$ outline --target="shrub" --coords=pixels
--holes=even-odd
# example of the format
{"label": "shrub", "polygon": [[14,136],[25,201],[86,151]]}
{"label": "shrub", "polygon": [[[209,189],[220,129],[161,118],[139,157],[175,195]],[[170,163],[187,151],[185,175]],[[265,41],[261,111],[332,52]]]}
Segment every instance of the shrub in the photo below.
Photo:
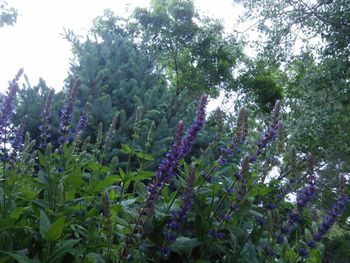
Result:
{"label": "shrub", "polygon": [[[132,160],[138,160],[138,168],[120,166],[116,157],[106,164],[104,158],[111,136],[116,136],[113,131],[118,115],[105,135],[100,126],[94,147],[87,147],[89,141],[83,138],[86,126],[87,108],[82,112],[76,131],[72,131],[72,118],[74,101],[79,82],[72,82],[61,116],[59,147],[55,150],[50,142],[50,96],[43,110],[42,142],[31,141],[28,133],[22,143],[24,121],[19,127],[12,127],[11,120],[15,112],[13,105],[21,71],[11,83],[8,92],[1,105],[0,127],[2,176],[0,192],[1,209],[0,228],[0,262],[218,262],[295,262],[299,261],[320,262],[323,248],[321,241],[343,211],[348,199],[345,193],[345,178],[341,175],[337,200],[329,211],[325,213],[315,208],[312,203],[318,193],[317,186],[317,175],[314,171],[312,154],[307,157],[307,172],[303,174],[295,169],[304,165],[304,159],[298,160],[296,149],[292,148],[289,161],[280,163],[280,169],[276,170],[276,160],[283,144],[280,117],[281,102],[277,101],[269,125],[257,140],[248,135],[248,114],[244,108],[239,111],[234,135],[226,146],[221,146],[218,137],[198,156],[191,156],[191,148],[205,121],[206,94],[201,97],[193,124],[186,131],[183,123],[179,121],[173,143],[155,172],[145,169],[153,161],[152,154],[124,144],[121,150]],[[296,202],[291,202],[287,196],[296,196]],[[214,160],[210,152],[219,152]]]}

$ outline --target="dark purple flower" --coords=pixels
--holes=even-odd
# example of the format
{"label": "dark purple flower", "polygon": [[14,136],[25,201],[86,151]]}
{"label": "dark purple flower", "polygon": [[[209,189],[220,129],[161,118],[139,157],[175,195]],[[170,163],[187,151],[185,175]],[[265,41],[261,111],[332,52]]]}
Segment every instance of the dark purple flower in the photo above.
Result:
{"label": "dark purple flower", "polygon": [[179,160],[183,158],[190,150],[193,142],[198,133],[204,124],[205,118],[205,109],[207,102],[207,95],[202,95],[197,111],[195,121],[188,130],[184,138],[182,139],[183,132],[184,128],[182,121],[178,124],[176,135],[174,142],[172,147],[167,153],[165,157],[159,167],[156,173],[156,179],[153,183],[148,185],[149,196],[147,202],[146,201],[147,206],[151,205],[152,207],[154,201],[165,184],[169,182],[170,178],[176,173],[176,170]]}
{"label": "dark purple flower", "polygon": [[255,152],[255,153],[250,156],[250,162],[252,163],[256,162],[258,156],[259,156],[264,153],[264,152],[266,148],[277,136],[278,132],[281,127],[281,125],[279,121],[280,109],[280,102],[281,101],[277,100],[275,106],[273,114],[273,120],[269,127],[265,130],[261,137],[256,143],[258,147],[257,148]]}
{"label": "dark purple flower", "polygon": [[187,131],[187,132],[181,143],[183,148],[183,155],[184,155],[188,154],[191,149],[193,143],[199,131],[200,131],[204,124],[205,120],[205,111],[207,103],[208,96],[206,95],[202,95],[196,114],[196,118],[194,122]]}
{"label": "dark purple flower", "polygon": [[160,250],[160,254],[164,257],[166,258],[167,257],[170,255],[170,249],[167,247],[162,247]]}
{"label": "dark purple flower", "polygon": [[337,201],[327,213],[325,217],[323,219],[321,223],[318,227],[318,229],[313,235],[313,237],[316,242],[320,242],[322,239],[328,232],[334,224],[335,223],[337,218],[341,216],[345,208],[345,204],[348,200],[348,198],[345,192],[341,192],[337,197]]}
{"label": "dark purple flower", "polygon": [[19,126],[15,129],[13,138],[11,141],[11,154],[10,158],[9,158],[11,162],[15,161],[16,157],[18,153],[23,147],[23,143],[24,127],[27,116],[24,116]]}
{"label": "dark purple flower", "polygon": [[[170,150],[166,153],[165,157],[162,161],[157,170],[155,174],[155,178],[153,182],[148,184],[148,196],[143,207],[140,211],[140,218],[144,215],[149,218],[153,215],[154,208],[154,204],[160,192],[166,183],[168,183],[172,177],[176,174],[176,170],[179,162],[190,150],[195,138],[200,130],[204,124],[205,118],[205,109],[207,102],[207,95],[202,95],[199,105],[197,109],[196,117],[194,122],[188,130],[184,138],[182,139],[184,127],[182,120],[178,124],[175,139],[173,144]],[[133,232],[127,237],[126,243],[130,243],[131,239],[135,233],[136,229],[141,221],[139,219],[134,228],[133,227]]]}
{"label": "dark purple flower", "polygon": [[43,111],[41,115],[42,118],[41,119],[42,124],[39,127],[40,132],[41,130],[40,138],[41,136],[41,142],[39,143],[39,147],[40,149],[44,149],[47,145],[47,141],[51,136],[49,132],[51,128],[49,122],[50,117],[51,115],[51,111],[52,99],[55,91],[53,90],[55,89],[51,89],[47,97],[45,105]]}
{"label": "dark purple flower", "polygon": [[86,103],[84,108],[81,114],[77,125],[76,130],[74,134],[74,139],[80,133],[84,131],[87,126],[88,122],[88,104]]}
{"label": "dark purple flower", "polygon": [[17,83],[20,77],[23,73],[23,69],[20,69],[13,80],[9,82],[9,86],[5,96],[3,98],[1,103],[0,114],[0,145],[1,157],[2,161],[6,161],[8,159],[8,155],[7,150],[4,146],[8,141],[11,123],[13,116],[15,112],[15,106],[14,101],[15,103],[16,94],[19,88],[18,83]]}
{"label": "dark purple flower", "polygon": [[218,232],[214,230],[210,230],[209,229],[208,234],[214,237],[215,238],[219,239],[223,239],[225,238],[225,234],[220,232]]}
{"label": "dark purple flower", "polygon": [[304,258],[308,258],[309,256],[309,254],[306,248],[303,247],[299,249],[299,255]]}
{"label": "dark purple flower", "polygon": [[63,107],[61,115],[61,119],[59,131],[61,135],[58,139],[59,144],[69,143],[70,139],[70,136],[72,132],[71,129],[72,119],[73,117],[74,103],[77,92],[80,85],[80,81],[79,80],[74,82],[72,81],[71,83],[70,90],[67,96],[64,107]]}
{"label": "dark purple flower", "polygon": [[265,218],[263,217],[258,217],[257,221],[260,226],[261,226],[265,224]]}
{"label": "dark purple flower", "polygon": [[308,156],[308,165],[307,178],[308,186],[307,186],[300,190],[297,194],[297,204],[300,209],[304,208],[316,195],[316,180],[313,169],[314,163],[313,157],[310,153]]}
{"label": "dark purple flower", "polygon": [[313,241],[309,241],[308,243],[307,241],[307,246],[312,249],[316,248],[316,243]]}
{"label": "dark purple flower", "polygon": [[276,255],[276,253],[271,246],[269,246],[265,245],[263,249],[265,255],[271,257],[275,257]]}
{"label": "dark purple flower", "polygon": [[195,184],[196,176],[194,163],[192,163],[190,168],[188,180],[187,185],[182,202],[182,203],[179,209],[170,213],[172,214],[171,218],[171,222],[167,224],[166,229],[163,233],[163,235],[167,241],[168,242],[172,242],[176,240],[176,236],[180,229],[193,203],[193,191]]}

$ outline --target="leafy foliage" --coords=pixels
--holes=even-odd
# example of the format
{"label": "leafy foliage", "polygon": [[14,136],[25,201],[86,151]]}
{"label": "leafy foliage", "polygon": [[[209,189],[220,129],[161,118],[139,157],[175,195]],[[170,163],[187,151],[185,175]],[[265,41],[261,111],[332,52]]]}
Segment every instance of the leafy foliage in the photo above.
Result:
{"label": "leafy foliage", "polygon": [[[2,148],[1,155],[2,180],[1,185],[0,253],[4,262],[134,262],[160,260],[166,262],[181,261],[214,262],[218,261],[257,262],[268,262],[277,258],[283,262],[292,262],[305,259],[309,262],[321,262],[322,246],[319,242],[346,208],[347,197],[345,193],[346,179],[341,175],[338,194],[333,206],[327,213],[313,208],[311,203],[316,193],[317,178],[314,172],[313,159],[308,157],[306,174],[296,172],[296,167],[305,165],[303,160],[297,160],[294,149],[290,163],[283,163],[278,171],[268,180],[272,170],[276,169],[278,134],[280,127],[280,103],[277,102],[267,128],[256,138],[248,136],[248,113],[243,109],[239,112],[234,134],[230,134],[231,140],[226,143],[216,139],[199,157],[191,154],[193,143],[204,123],[207,96],[202,96],[198,106],[195,120],[184,134],[184,123],[179,122],[173,144],[155,173],[144,168],[153,161],[152,154],[141,153],[131,145],[123,145],[121,150],[127,154],[136,153],[129,158],[138,160],[138,166],[134,167],[130,163],[125,167],[116,159],[103,163],[104,154],[103,135],[100,130],[94,147],[90,148],[84,140],[80,132],[72,142],[71,134],[60,128],[61,135],[66,136],[56,148],[50,143],[43,149],[37,147],[27,134],[22,148],[7,158],[8,148]],[[65,102],[61,122],[69,129],[73,123],[71,117],[73,95],[80,82],[72,82],[71,87]],[[19,74],[12,83],[2,105],[12,105]],[[3,143],[14,142],[10,137],[21,138],[18,132],[14,134],[3,128],[1,136]],[[286,196],[293,193],[297,195],[297,205],[290,202]],[[218,144],[222,149],[216,154],[209,154]],[[191,165],[184,160],[186,155],[192,155]],[[5,110],[2,106],[2,117]]]}

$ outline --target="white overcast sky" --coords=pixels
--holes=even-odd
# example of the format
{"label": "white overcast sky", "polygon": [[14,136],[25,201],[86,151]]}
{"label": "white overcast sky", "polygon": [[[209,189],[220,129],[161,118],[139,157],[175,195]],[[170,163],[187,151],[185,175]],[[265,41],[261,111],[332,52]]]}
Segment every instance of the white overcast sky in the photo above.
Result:
{"label": "white overcast sky", "polygon": [[[112,9],[117,15],[126,16],[136,6],[147,7],[150,0],[97,0],[99,1],[88,0],[7,0],[9,5],[17,9],[19,14],[17,22],[14,26],[6,26],[0,29],[0,92],[6,91],[8,85],[8,81],[11,80],[19,68],[23,67],[32,85],[37,84],[39,77],[42,77],[50,87],[60,90],[67,75],[69,68],[69,59],[71,56],[70,46],[68,42],[62,38],[63,28],[71,29],[76,33],[84,35],[89,28],[94,17],[101,15],[106,8]],[[222,19],[228,32],[232,31],[236,19],[242,10],[234,6],[231,0],[195,0],[195,4],[198,9],[205,14],[214,18]]]}

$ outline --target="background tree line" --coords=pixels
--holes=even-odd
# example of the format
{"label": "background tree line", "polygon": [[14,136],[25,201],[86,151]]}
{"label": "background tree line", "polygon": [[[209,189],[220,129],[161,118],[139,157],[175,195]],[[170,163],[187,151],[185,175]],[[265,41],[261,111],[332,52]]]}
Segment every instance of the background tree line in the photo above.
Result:
{"label": "background tree line", "polygon": [[[229,94],[235,94],[237,107],[247,105],[254,120],[251,124],[253,130],[259,130],[267,119],[276,100],[283,99],[283,107],[288,113],[284,126],[285,148],[296,144],[302,160],[309,151],[313,153],[319,178],[318,187],[331,190],[336,183],[338,173],[348,173],[350,164],[349,109],[350,102],[349,69],[350,46],[349,42],[350,24],[349,0],[319,1],[235,0],[246,7],[247,12],[242,19],[257,21],[257,30],[267,38],[256,43],[259,53],[256,58],[251,58],[244,53],[245,41],[238,36],[225,33],[223,25],[219,21],[200,15],[191,1],[169,0],[153,0],[149,8],[136,8],[129,18],[118,17],[109,9],[100,17],[96,18],[87,37],[80,38],[70,31],[66,31],[66,38],[71,44],[75,57],[70,67],[70,77],[82,80],[75,107],[81,111],[88,104],[89,114],[89,128],[85,135],[91,138],[91,144],[95,143],[100,122],[106,132],[116,112],[120,115],[116,131],[118,135],[113,142],[109,157],[117,155],[122,161],[127,162],[127,155],[123,152],[113,152],[122,145],[129,145],[143,152],[152,151],[158,159],[163,155],[167,145],[172,141],[176,123],[182,118],[187,125],[193,116],[186,114],[194,109],[192,101],[205,92],[215,99],[221,90]],[[19,124],[23,116],[27,114],[28,118],[25,128],[35,138],[39,140],[40,113],[50,89],[42,79],[36,86],[25,84],[18,94],[18,112],[15,124]],[[67,89],[54,95],[52,122],[58,124],[61,109]],[[220,112],[211,116],[203,137],[214,141]],[[349,215],[349,208],[345,214],[337,238],[348,238],[349,223],[347,219]],[[11,24],[15,21],[16,13],[4,6],[2,16],[3,24]],[[331,205],[326,201],[336,193],[324,190],[318,205],[322,207]],[[235,117],[228,113],[223,113],[224,129],[230,130]],[[201,145],[209,142],[199,139],[194,151],[201,151]],[[293,53],[293,45],[303,43],[298,54]],[[58,132],[53,131],[53,142],[57,142]],[[218,145],[222,144],[231,138],[220,138]],[[349,250],[338,251],[344,256]],[[329,246],[334,246],[335,240],[331,240]],[[277,159],[273,162],[289,161]],[[315,45],[315,40],[322,44]]]}

